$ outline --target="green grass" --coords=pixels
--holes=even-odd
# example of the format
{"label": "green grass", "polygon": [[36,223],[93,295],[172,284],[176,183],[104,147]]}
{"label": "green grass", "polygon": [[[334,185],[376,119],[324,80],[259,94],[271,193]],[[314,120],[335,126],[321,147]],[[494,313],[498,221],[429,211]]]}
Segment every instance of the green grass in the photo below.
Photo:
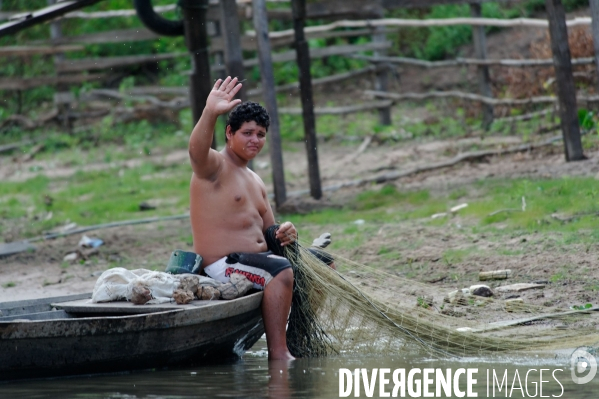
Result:
{"label": "green grass", "polygon": [[496,251],[499,255],[510,256],[514,256],[521,255],[525,253],[525,251],[521,250],[503,249],[499,249]]}
{"label": "green grass", "polygon": [[[89,225],[114,221],[184,213],[189,205],[188,192],[190,173],[188,164],[169,167],[162,167],[147,163],[135,169],[115,168],[93,172],[78,172],[69,178],[55,179],[39,176],[24,182],[0,182],[0,216],[4,219],[19,219],[30,234],[35,234],[69,222],[74,222],[80,225]],[[140,212],[139,203],[149,200],[163,201],[166,205],[160,206],[155,210]],[[52,202],[49,206],[43,199],[52,197]],[[53,216],[45,221],[50,211]]]}
{"label": "green grass", "polygon": [[378,254],[382,260],[396,260],[401,258],[401,254],[397,249],[388,247],[387,246],[382,246],[378,251],[377,255]]}
{"label": "green grass", "polygon": [[[171,166],[159,166],[144,160],[148,153],[176,148],[185,149],[187,145],[187,134],[173,126],[151,126],[146,123],[117,127],[115,132],[110,131],[109,120],[97,133],[99,139],[105,145],[80,148],[86,136],[75,135],[49,134],[46,140],[46,152],[38,155],[40,159],[70,166],[82,166],[92,162],[105,163],[107,168],[101,171],[79,172],[67,178],[50,178],[38,176],[23,182],[0,182],[0,218],[24,227],[23,235],[30,236],[70,222],[86,225],[122,220],[183,213],[188,207],[189,164],[185,163]],[[348,239],[335,245],[342,247],[358,246],[366,230],[375,225],[421,219],[426,225],[441,227],[454,222],[452,217],[430,219],[431,215],[443,212],[460,203],[468,203],[468,207],[457,212],[463,223],[475,231],[500,231],[511,234],[521,234],[534,231],[558,232],[561,244],[584,242],[588,247],[599,239],[595,214],[599,212],[599,181],[589,177],[564,177],[553,179],[514,179],[510,180],[484,179],[474,184],[457,187],[446,193],[431,192],[427,190],[398,190],[395,185],[374,186],[358,195],[341,209],[328,209],[304,215],[290,215],[289,219],[299,225],[340,225]],[[156,210],[141,213],[138,208],[139,203],[148,200],[163,201]],[[135,157],[142,165],[131,168],[119,167],[118,162]],[[553,218],[553,213],[573,218],[566,222]],[[523,196],[526,203],[526,211],[521,211]],[[352,224],[359,219],[365,220],[364,225]],[[491,215],[502,208],[511,210]],[[517,255],[506,248],[503,253]],[[166,134],[161,129],[172,130]],[[456,256],[450,254],[449,261]]]}
{"label": "green grass", "polygon": [[[145,120],[126,124],[113,124],[111,117],[106,117],[99,125],[87,127],[71,134],[63,133],[59,128],[51,127],[35,130],[26,134],[18,128],[8,128],[0,137],[0,145],[16,142],[30,138],[38,140],[43,146],[42,151],[37,154],[35,158],[42,161],[48,160],[54,163],[72,166],[83,165],[93,162],[101,162],[108,163],[126,160],[143,155],[155,155],[157,151],[164,152],[187,148],[189,135],[191,131],[190,116],[186,111],[181,111],[179,125],[168,123],[160,123],[152,124]],[[37,143],[22,147],[17,151],[12,151],[15,156],[28,153]],[[217,133],[223,131],[222,122],[217,123]]]}
{"label": "green grass", "polygon": [[442,260],[446,265],[450,266],[459,263],[463,262],[466,257],[470,254],[476,250],[476,248],[472,248],[470,249],[450,249],[445,251],[442,256]]}
{"label": "green grass", "polygon": [[[427,224],[442,226],[452,222],[452,218],[429,219],[434,213],[445,212],[459,202],[466,202],[470,205],[457,213],[474,228],[494,231],[499,226],[511,234],[521,231],[553,231],[561,233],[560,240],[565,245],[578,242],[592,243],[599,237],[595,214],[599,212],[599,184],[594,178],[578,177],[565,177],[557,179],[537,180],[524,179],[506,180],[484,180],[475,184],[475,190],[456,189],[447,195],[433,194],[426,190],[414,191],[399,191],[395,186],[389,185],[362,192],[341,209],[328,209],[304,215],[290,215],[289,219],[298,224],[342,225],[347,241],[337,244],[344,247],[358,245],[369,225],[421,219]],[[101,171],[79,172],[68,178],[51,179],[41,175],[24,182],[0,182],[0,216],[7,220],[22,220],[32,234],[69,222],[85,225],[162,215],[183,213],[188,207],[189,166],[185,164],[166,167],[146,163],[131,169],[112,168]],[[144,213],[139,211],[139,203],[149,200],[162,200],[165,205]],[[581,215],[568,222],[562,222],[550,216],[555,213],[567,216]],[[445,256],[450,264],[465,254],[452,253]],[[492,212],[507,208],[516,210],[489,216]],[[526,211],[521,211],[523,196],[526,201]],[[360,219],[365,221],[363,225],[352,223]],[[44,201],[49,197],[53,200],[51,205]],[[53,216],[48,220],[44,220],[50,211]],[[505,254],[511,254],[512,250],[504,249]],[[475,196],[469,197],[471,191],[476,192]]]}
{"label": "green grass", "polygon": [[590,284],[585,287],[585,290],[595,292],[599,291],[599,284]]}
{"label": "green grass", "polygon": [[[330,224],[346,226],[343,231],[345,235],[357,234],[361,227],[350,223],[360,219],[365,220],[365,226],[372,224],[396,223],[401,221],[419,219],[430,225],[441,226],[454,223],[451,217],[435,219],[429,219],[432,214],[446,211],[459,202],[468,202],[468,207],[457,212],[459,217],[474,233],[489,232],[516,237],[528,233],[541,231],[559,233],[554,239],[561,245],[568,245],[581,242],[590,245],[599,239],[599,230],[596,226],[599,212],[599,181],[589,177],[565,177],[556,179],[545,179],[483,180],[474,185],[476,196],[469,197],[467,188],[454,190],[455,195],[432,194],[427,190],[402,192],[390,185],[358,194],[355,199],[342,209],[332,209],[316,212],[306,215],[292,215],[288,218],[299,225],[306,223],[320,225]],[[450,263],[456,262],[468,255],[468,251],[459,250],[446,254],[446,261]],[[567,222],[562,222],[552,217],[555,212],[566,216],[582,215]],[[502,249],[497,252],[507,255],[516,255],[521,254],[520,250]],[[492,216],[488,214],[511,207],[517,211],[503,212]],[[523,196],[526,202],[526,210],[521,212]],[[546,245],[556,245],[551,241]]]}
{"label": "green grass", "polygon": [[553,283],[556,283],[561,281],[567,279],[566,275],[565,274],[560,272],[553,275],[549,278],[549,281]]}
{"label": "green grass", "polygon": [[3,284],[2,283],[2,287],[5,288],[11,288],[16,286],[16,283],[11,281]]}
{"label": "green grass", "polygon": [[[596,225],[595,217],[581,216],[568,223],[560,222],[550,216],[556,213],[572,216],[590,214],[599,212],[598,192],[599,184],[594,178],[586,177],[564,177],[559,179],[537,180],[520,179],[509,181],[481,181],[476,185],[486,193],[484,198],[470,204],[465,213],[477,216],[483,225],[489,225],[504,222],[512,227],[523,228],[529,230],[559,230],[572,232],[583,228],[594,229]],[[521,209],[523,196],[526,203],[526,211],[503,212],[492,216],[488,215],[500,209]]]}
{"label": "green grass", "polygon": [[[377,111],[370,111],[341,116],[335,115],[321,115],[316,118],[316,130],[317,136],[324,138],[325,140],[342,137],[360,138],[377,133],[391,133],[395,131],[395,126],[380,126]],[[280,132],[283,143],[291,141],[298,142],[304,140],[304,129],[302,115],[296,115],[280,114]],[[301,107],[298,96],[293,96],[290,100],[287,96],[279,95],[277,99],[280,106]],[[327,102],[326,107],[340,106],[332,102]],[[393,114],[397,115],[401,115],[402,111],[394,111]]]}

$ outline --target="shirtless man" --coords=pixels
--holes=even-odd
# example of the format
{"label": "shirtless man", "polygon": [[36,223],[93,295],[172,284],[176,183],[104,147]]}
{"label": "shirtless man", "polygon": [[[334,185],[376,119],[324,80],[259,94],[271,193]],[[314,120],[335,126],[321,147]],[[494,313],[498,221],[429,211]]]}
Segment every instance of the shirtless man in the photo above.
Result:
{"label": "shirtless man", "polygon": [[279,241],[277,245],[285,246],[295,242],[298,233],[292,223],[286,222],[277,228],[263,181],[247,167],[248,162],[256,156],[264,146],[269,122],[268,113],[256,103],[246,103],[238,107],[230,114],[226,129],[226,147],[220,152],[211,149],[213,133],[218,116],[233,110],[242,101],[234,98],[242,85],[229,77],[223,81],[219,79],[208,97],[201,117],[191,134],[189,145],[189,151],[193,173],[190,185],[190,212],[194,246],[194,251],[204,258],[204,272],[209,276],[226,283],[231,272],[240,272],[251,278],[255,288],[264,289],[262,311],[269,355],[269,359],[286,360],[293,359],[286,346],[286,324],[291,304],[294,277],[289,261],[267,251],[274,241],[270,240],[268,246],[266,237],[274,237]]}

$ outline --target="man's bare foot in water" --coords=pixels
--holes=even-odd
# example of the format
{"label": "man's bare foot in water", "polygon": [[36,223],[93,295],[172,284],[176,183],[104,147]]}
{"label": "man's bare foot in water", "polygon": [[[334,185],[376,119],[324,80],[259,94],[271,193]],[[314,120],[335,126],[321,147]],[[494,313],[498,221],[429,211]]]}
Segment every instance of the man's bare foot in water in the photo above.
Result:
{"label": "man's bare foot in water", "polygon": [[294,358],[289,351],[285,348],[285,350],[283,351],[271,351],[269,347],[268,355],[268,359],[270,360],[277,361],[284,361],[295,360],[295,356]]}

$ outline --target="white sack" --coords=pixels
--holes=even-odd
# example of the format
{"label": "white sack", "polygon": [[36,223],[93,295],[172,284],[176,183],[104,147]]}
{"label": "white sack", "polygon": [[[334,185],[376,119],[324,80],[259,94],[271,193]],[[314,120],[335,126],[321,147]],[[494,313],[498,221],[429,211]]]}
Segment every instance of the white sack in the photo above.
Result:
{"label": "white sack", "polygon": [[[150,291],[153,299],[146,303],[152,304],[171,302],[173,293],[180,284],[179,278],[185,275],[173,275],[169,273],[153,271],[144,269],[128,270],[124,268],[114,268],[106,271],[99,277],[95,285],[92,296],[92,302],[96,303],[101,302],[106,302],[117,301],[125,299],[128,301],[131,299],[132,290],[134,286],[140,286],[147,287]],[[201,284],[211,285],[217,287],[222,283],[204,276],[198,276]]]}

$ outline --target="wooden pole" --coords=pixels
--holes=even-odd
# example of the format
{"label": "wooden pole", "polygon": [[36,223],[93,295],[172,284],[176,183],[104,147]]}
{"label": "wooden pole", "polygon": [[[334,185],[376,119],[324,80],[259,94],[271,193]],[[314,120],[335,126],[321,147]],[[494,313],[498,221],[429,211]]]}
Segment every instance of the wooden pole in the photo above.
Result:
{"label": "wooden pole", "polygon": [[[238,16],[236,0],[220,0],[220,31],[224,41],[224,57],[228,76],[237,77],[239,81],[245,81],[244,75],[243,58],[239,17]],[[236,96],[243,101],[241,102],[246,102],[248,98],[246,86],[244,84]],[[252,159],[248,164],[248,168],[254,170],[254,163]]]}
{"label": "wooden pole", "polygon": [[[244,75],[243,58],[241,40],[240,24],[238,16],[236,0],[220,0],[221,22],[221,30],[224,40],[224,48],[226,67],[229,76],[236,77],[241,81],[245,80]],[[238,96],[244,103],[247,99],[247,90],[244,85],[238,93]]]}
{"label": "wooden pole", "polygon": [[[206,27],[206,15],[208,8],[208,0],[180,0],[179,3],[181,7],[183,18],[186,45],[191,56],[192,71],[190,77],[190,101],[194,126],[200,118],[205,106],[206,100],[212,89],[213,84],[210,74],[210,66],[208,48],[208,35]],[[212,148],[216,148],[216,137],[213,137]]]}
{"label": "wooden pole", "polygon": [[[208,35],[210,39],[210,43],[219,39],[222,35],[222,26],[220,18],[217,20],[213,20],[207,21],[207,29]],[[209,50],[212,56],[213,62],[214,65],[221,66],[225,65],[225,68],[221,69],[219,72],[226,70],[226,61],[223,47],[218,49],[211,49]],[[214,78],[220,78],[224,80],[227,76],[217,76]]]}
{"label": "wooden pole", "polygon": [[310,56],[308,44],[305,38],[304,31],[306,8],[305,0],[292,0],[292,12],[294,23],[296,54],[299,71],[300,93],[303,113],[303,118],[306,148],[308,160],[308,171],[311,196],[316,199],[320,199],[322,195],[318,158],[316,132],[310,66]]}
{"label": "wooden pole", "polygon": [[[63,103],[58,106],[60,117],[62,117],[62,125],[66,131],[71,132],[72,128],[70,116],[71,103]],[[62,37],[61,26],[61,20],[56,20],[50,23],[50,37],[52,41],[58,40]],[[64,53],[56,53],[53,57],[53,61],[55,66],[65,59]],[[58,84],[56,87],[56,91],[60,93],[68,90],[68,85],[62,84]],[[47,0],[47,4],[50,6],[56,4],[56,0]],[[60,75],[60,71],[56,71],[56,75]]]}
{"label": "wooden pole", "polygon": [[[50,23],[50,36],[53,41],[58,40],[62,37],[61,26],[61,20],[57,20]],[[58,53],[54,55],[54,60],[55,64],[59,62],[64,60],[64,53]],[[52,5],[56,3],[56,0],[47,0],[47,5]]]}
{"label": "wooden pole", "polygon": [[258,56],[260,61],[261,79],[266,107],[270,115],[270,128],[268,133],[270,154],[272,166],[273,180],[276,207],[279,208],[286,200],[286,193],[279,122],[276,98],[274,76],[268,27],[268,23],[265,0],[252,0],[253,8],[253,22],[256,33],[258,52]]}
{"label": "wooden pole", "polygon": [[[485,26],[472,26],[474,47],[477,58],[483,60],[487,58],[487,54],[485,30]],[[482,96],[488,97],[492,98],[492,93],[490,81],[489,67],[485,65],[481,65],[477,67],[479,91]],[[493,106],[486,104],[482,105],[483,117],[483,126],[484,130],[488,130],[493,122]],[[482,8],[480,3],[471,3],[470,6],[472,17],[478,18],[482,18]]]}
{"label": "wooden pole", "polygon": [[589,0],[591,12],[592,20],[592,31],[594,47],[594,54],[596,71],[597,87],[599,91],[599,0]]}
{"label": "wooden pole", "polygon": [[[387,91],[389,84],[389,63],[382,63],[378,65],[382,66],[375,73],[375,91]],[[379,125],[388,126],[392,124],[391,112],[391,107],[379,109]],[[376,43],[383,43],[387,40],[384,27],[377,27],[372,37],[372,41]],[[374,51],[374,57],[386,56],[386,50]],[[384,18],[384,9],[379,1],[379,8],[378,13],[380,18]]]}
{"label": "wooden pole", "polygon": [[574,83],[567,29],[565,21],[565,12],[561,0],[546,0],[546,6],[548,17],[551,42],[559,101],[559,109],[563,134],[566,162],[586,159],[583,153],[577,111],[576,88]]}

